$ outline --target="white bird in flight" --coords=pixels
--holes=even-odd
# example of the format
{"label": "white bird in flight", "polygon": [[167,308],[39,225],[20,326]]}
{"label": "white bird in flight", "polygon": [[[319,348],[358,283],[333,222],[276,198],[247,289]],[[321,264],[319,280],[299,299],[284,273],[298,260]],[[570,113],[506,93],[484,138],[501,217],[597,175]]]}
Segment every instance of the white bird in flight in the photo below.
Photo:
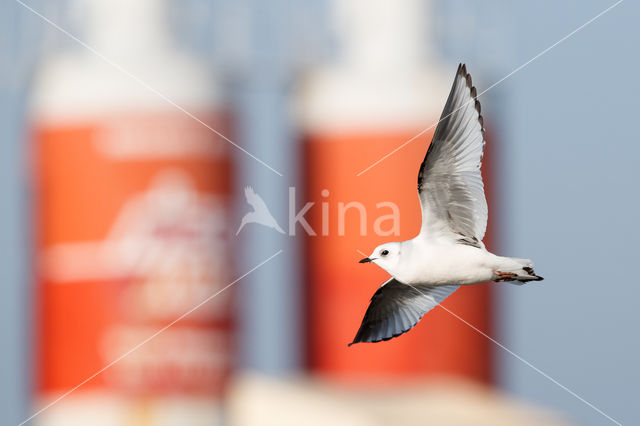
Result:
{"label": "white bird in flight", "polygon": [[264,201],[249,185],[245,189],[245,196],[247,203],[253,207],[253,211],[246,213],[243,217],[240,225],[236,233],[237,236],[244,226],[249,223],[256,223],[273,229],[282,234],[286,233],[279,225],[269,210]]}
{"label": "white bird in flight", "polygon": [[512,281],[519,284],[544,279],[534,273],[531,260],[497,256],[487,251],[482,241],[486,228],[488,211],[480,168],[484,145],[483,120],[476,90],[464,64],[460,64],[440,120],[418,173],[418,191],[422,212],[422,226],[419,234],[411,240],[383,244],[377,247],[369,257],[362,259],[359,263],[375,263],[392,275],[373,295],[361,325],[352,343],[383,341],[401,335],[415,326],[422,316],[440,303],[460,286],[492,281]]}

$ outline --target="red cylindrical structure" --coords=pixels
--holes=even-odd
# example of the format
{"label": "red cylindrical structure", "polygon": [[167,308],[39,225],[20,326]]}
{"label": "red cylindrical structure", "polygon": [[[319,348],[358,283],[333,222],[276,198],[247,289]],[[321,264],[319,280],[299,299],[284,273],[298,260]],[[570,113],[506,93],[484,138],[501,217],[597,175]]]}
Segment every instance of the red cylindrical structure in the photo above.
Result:
{"label": "red cylindrical structure", "polygon": [[[328,223],[330,233],[307,237],[308,329],[309,364],[312,371],[341,379],[408,378],[441,375],[458,375],[484,382],[491,381],[491,344],[489,340],[445,310],[437,308],[428,313],[413,330],[388,342],[347,346],[355,334],[371,297],[379,285],[388,279],[388,274],[376,266],[357,264],[362,252],[367,254],[376,246],[387,241],[400,241],[412,238],[420,229],[420,208],[415,186],[418,168],[426,151],[431,134],[424,135],[360,177],[354,176],[390,151],[390,141],[405,141],[417,134],[413,132],[354,132],[338,134],[313,134],[308,136],[306,148],[307,193],[311,201],[329,206],[329,216],[323,216],[321,207],[310,210],[309,223],[316,230],[321,230],[323,223]],[[490,328],[490,287],[486,285],[462,287],[443,303],[446,308],[486,333]],[[375,228],[391,232],[392,222],[384,217],[393,213],[387,203],[395,203],[400,213],[399,235],[377,235]],[[346,206],[351,202],[360,203],[366,212],[366,222],[356,206],[341,215],[340,203]],[[490,182],[485,173],[486,186],[490,188]],[[340,222],[345,235],[340,235]]]}
{"label": "red cylindrical structure", "polygon": [[[144,116],[133,114],[88,122],[37,124],[34,132],[36,173],[38,242],[36,259],[39,265],[39,289],[41,297],[40,388],[44,391],[63,391],[73,387],[203,301],[231,279],[225,254],[228,209],[229,165],[226,149],[204,128],[179,112],[167,111]],[[229,294],[222,294],[209,304],[192,313],[88,383],[84,388],[105,387],[144,393],[160,391],[219,392],[226,369],[230,321],[228,304]],[[138,146],[166,147],[178,141],[185,144],[179,151],[158,157],[148,152],[114,154],[126,133],[133,135]],[[192,153],[186,146],[190,144],[200,146]]]}
{"label": "red cylindrical structure", "polygon": [[96,0],[89,3],[87,42],[118,67],[82,48],[53,56],[38,69],[32,105],[34,190],[38,310],[37,403],[39,407],[81,384],[79,388],[37,417],[41,425],[88,424],[98,417],[106,424],[176,424],[210,422],[220,413],[222,394],[232,367],[231,289],[223,292],[205,304],[201,304],[232,281],[228,236],[231,168],[228,143],[171,103],[178,105],[224,135],[231,127],[210,71],[172,47],[161,23],[162,11],[158,0],[104,3]]}
{"label": "red cylindrical structure", "polygon": [[[418,133],[437,121],[454,77],[454,67],[447,73],[437,61],[419,62],[420,32],[424,2],[413,1],[390,5],[383,2],[366,2],[367,13],[360,14],[359,0],[335,3],[348,55],[341,63],[315,73],[306,83],[302,102],[306,127],[305,162],[306,196],[315,205],[308,211],[309,222],[316,234],[307,237],[308,362],[312,372],[341,380],[411,379],[441,375],[455,375],[483,382],[491,381],[491,341],[443,309],[435,308],[410,332],[386,342],[346,346],[352,341],[373,293],[390,276],[375,265],[358,264],[358,260],[384,242],[412,239],[420,231],[421,215],[417,191],[417,174],[435,128],[417,137]],[[486,285],[462,287],[443,303],[445,307],[478,329],[488,332],[491,318],[490,288]],[[485,165],[485,185],[489,190],[491,183]]]}

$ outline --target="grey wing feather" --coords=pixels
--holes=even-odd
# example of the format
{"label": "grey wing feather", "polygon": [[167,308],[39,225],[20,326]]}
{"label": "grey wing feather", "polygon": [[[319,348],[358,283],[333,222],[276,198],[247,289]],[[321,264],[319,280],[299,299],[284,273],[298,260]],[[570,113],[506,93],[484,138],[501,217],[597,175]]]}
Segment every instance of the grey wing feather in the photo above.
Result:
{"label": "grey wing feather", "polygon": [[484,145],[484,130],[480,104],[476,98],[477,94],[465,65],[460,64],[452,88],[424,160],[421,165],[418,178],[418,190],[422,208],[422,233],[427,234],[447,229],[470,239],[481,241],[485,234],[488,212],[482,177],[480,170]]}
{"label": "grey wing feather", "polygon": [[386,282],[375,292],[359,329],[353,341],[349,345],[361,342],[376,342],[390,339],[400,335],[413,328],[422,317],[426,313],[436,306],[456,290],[459,286],[455,285],[439,286],[420,285],[410,286],[405,284],[393,278]]}

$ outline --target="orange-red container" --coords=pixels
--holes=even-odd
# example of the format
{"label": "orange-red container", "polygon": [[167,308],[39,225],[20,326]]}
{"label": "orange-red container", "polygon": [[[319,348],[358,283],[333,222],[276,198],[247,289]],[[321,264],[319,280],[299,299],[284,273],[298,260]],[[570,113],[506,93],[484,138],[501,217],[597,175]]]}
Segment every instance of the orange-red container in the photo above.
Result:
{"label": "orange-red container", "polygon": [[[420,129],[401,131],[316,132],[308,135],[305,143],[307,197],[318,204],[325,203],[329,206],[329,234],[307,237],[308,329],[308,360],[310,369],[319,374],[342,380],[407,379],[445,375],[460,376],[483,382],[491,382],[491,342],[443,309],[437,308],[427,314],[416,327],[404,335],[385,342],[347,346],[353,339],[373,293],[389,276],[385,271],[371,264],[358,264],[358,260],[382,242],[411,239],[420,229],[420,209],[416,187],[418,169],[427,149],[433,131],[420,137],[361,175],[356,175],[418,133]],[[489,285],[462,287],[443,303],[445,307],[484,332],[491,331],[491,295]],[[344,216],[344,236],[338,232],[339,210],[338,203],[359,202],[365,207],[367,215],[365,228],[361,230],[362,218],[355,208]],[[400,214],[399,235],[380,236],[378,232],[391,232],[393,222],[383,216],[392,214],[392,209],[381,204],[390,202],[398,206]],[[310,209],[309,222],[315,230],[322,230],[322,208]],[[484,164],[485,186],[491,189],[490,164]],[[374,227],[379,220],[377,234]]]}
{"label": "orange-red container", "polygon": [[[38,387],[42,393],[63,392],[74,387],[228,284],[231,279],[227,254],[228,205],[230,181],[228,152],[226,144],[201,125],[179,112],[111,117],[98,121],[76,124],[40,126],[35,129],[36,200],[38,287],[40,307]],[[83,390],[102,388],[148,395],[180,392],[219,395],[230,366],[230,308],[228,291],[161,333],[83,386]],[[211,124],[220,130],[223,124],[220,120],[210,119]]]}
{"label": "orange-red container", "polygon": [[[40,425],[92,424],[97,417],[105,424],[178,425],[220,421],[223,392],[232,368],[232,287],[207,301],[234,279],[228,236],[232,225],[229,218],[231,166],[229,144],[193,116],[222,134],[230,135],[230,124],[217,75],[174,43],[165,22],[163,0],[82,2],[85,41],[104,57],[81,47],[51,53],[36,70],[31,106],[34,201],[36,289],[38,305],[34,410],[46,408],[36,419]],[[72,393],[48,408],[48,404],[72,389]]]}
{"label": "orange-red container", "polygon": [[[388,341],[347,346],[355,336],[371,297],[379,286],[389,278],[386,272],[373,264],[358,264],[358,260],[371,253],[375,247],[385,242],[411,239],[420,232],[421,212],[417,192],[417,174],[435,127],[420,136],[416,135],[438,120],[453,80],[455,68],[438,61],[437,45],[430,37],[436,16],[430,0],[413,0],[391,3],[380,0],[335,0],[330,2],[339,53],[333,62],[312,71],[302,85],[301,116],[305,131],[305,186],[308,200],[316,203],[307,216],[318,235],[307,237],[308,362],[312,372],[345,381],[396,379],[403,380],[445,375],[454,375],[484,382],[491,381],[491,341],[441,308],[432,309],[410,332]],[[490,287],[485,284],[461,288],[442,304],[481,331],[490,331],[491,313]],[[485,185],[491,191],[490,164],[484,164]],[[392,217],[399,214],[396,230]],[[329,232],[321,233],[324,224]]]}

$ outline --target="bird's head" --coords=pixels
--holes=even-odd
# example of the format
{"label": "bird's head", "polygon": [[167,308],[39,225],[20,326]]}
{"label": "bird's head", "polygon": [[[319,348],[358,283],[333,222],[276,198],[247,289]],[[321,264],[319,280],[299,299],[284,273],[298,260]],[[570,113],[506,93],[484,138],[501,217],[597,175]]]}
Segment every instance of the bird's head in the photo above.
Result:
{"label": "bird's head", "polygon": [[359,263],[374,263],[384,269],[392,275],[395,275],[395,271],[399,262],[401,247],[401,243],[395,242],[390,243],[386,243],[376,247],[371,255],[359,261]]}

